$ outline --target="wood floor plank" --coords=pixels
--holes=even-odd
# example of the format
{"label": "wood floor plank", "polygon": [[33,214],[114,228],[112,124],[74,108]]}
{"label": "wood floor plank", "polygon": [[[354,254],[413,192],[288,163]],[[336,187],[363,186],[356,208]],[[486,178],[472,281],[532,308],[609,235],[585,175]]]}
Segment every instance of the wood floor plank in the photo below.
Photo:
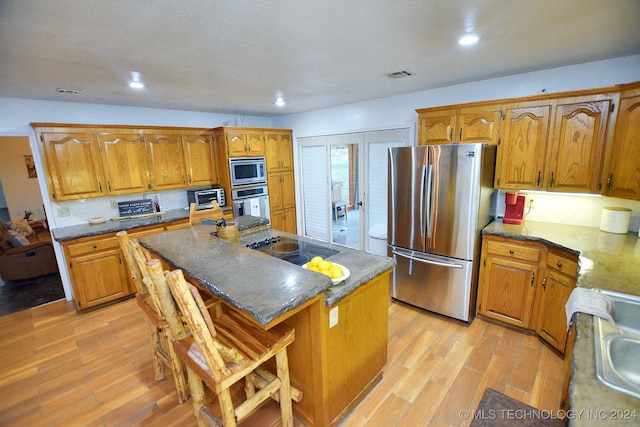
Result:
{"label": "wood floor plank", "polygon": [[[48,427],[52,425],[117,426],[196,427],[190,402],[179,404],[170,371],[164,380],[154,381],[147,322],[132,298],[131,299],[86,313],[76,313],[71,303],[62,301],[0,317],[0,352],[4,358],[0,370],[0,424],[8,426]],[[555,410],[559,409],[560,381],[564,361],[537,337],[477,318],[469,326],[391,300],[389,305],[389,333],[388,360],[382,379],[344,421],[344,427],[390,425],[407,426],[468,425],[469,421],[458,419],[459,410],[476,408],[486,387],[490,387],[540,409]]]}

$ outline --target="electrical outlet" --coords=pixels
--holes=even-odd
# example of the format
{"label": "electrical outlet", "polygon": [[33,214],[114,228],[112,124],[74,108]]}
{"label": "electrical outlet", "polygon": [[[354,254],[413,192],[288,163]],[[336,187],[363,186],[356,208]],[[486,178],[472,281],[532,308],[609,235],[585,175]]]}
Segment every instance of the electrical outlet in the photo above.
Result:
{"label": "electrical outlet", "polygon": [[335,307],[329,311],[329,327],[331,328],[338,324],[338,314],[339,312],[338,307]]}
{"label": "electrical outlet", "polygon": [[70,209],[67,207],[60,207],[62,208],[57,208],[57,212],[59,217],[66,217],[70,216]]}
{"label": "electrical outlet", "polygon": [[110,208],[116,210],[114,209],[118,209],[117,201],[111,201],[110,204]]}
{"label": "electrical outlet", "polygon": [[532,209],[534,206],[534,199],[530,198],[529,201],[529,209]]}

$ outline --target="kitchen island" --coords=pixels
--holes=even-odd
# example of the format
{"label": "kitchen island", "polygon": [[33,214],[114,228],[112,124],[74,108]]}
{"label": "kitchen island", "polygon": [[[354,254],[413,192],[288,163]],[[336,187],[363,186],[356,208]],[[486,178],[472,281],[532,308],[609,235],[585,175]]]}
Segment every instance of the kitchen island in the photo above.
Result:
{"label": "kitchen island", "polygon": [[[379,256],[341,246],[321,243],[292,234],[271,230],[247,236],[238,244],[210,235],[216,227],[201,225],[193,227],[165,232],[140,238],[140,243],[163,260],[171,268],[181,268],[191,282],[221,299],[229,309],[235,310],[265,329],[284,321],[295,329],[295,341],[289,348],[289,361],[292,384],[304,392],[304,398],[293,406],[296,416],[307,425],[325,426],[338,424],[381,378],[387,355],[388,308],[389,302],[389,277],[395,263],[393,259]],[[334,286],[328,277],[246,247],[246,243],[272,237],[277,235],[307,241],[339,251],[327,259],[345,266],[350,270],[350,277],[340,284]]]}
{"label": "kitchen island", "polygon": [[[504,224],[500,221],[494,221],[482,231],[483,235],[494,235],[519,240],[540,242],[553,247],[571,252],[579,256],[577,287],[603,289],[633,295],[640,296],[640,239],[635,232],[622,235],[603,232],[597,228],[527,221],[520,225]],[[593,316],[578,312],[574,317],[576,333],[572,359],[564,361],[571,364],[571,380],[569,390],[570,406],[571,410],[569,424],[574,426],[637,425],[640,419],[640,400],[606,386],[597,379],[595,368]],[[616,419],[616,414],[625,414],[626,410],[630,414],[635,413],[635,419]]]}

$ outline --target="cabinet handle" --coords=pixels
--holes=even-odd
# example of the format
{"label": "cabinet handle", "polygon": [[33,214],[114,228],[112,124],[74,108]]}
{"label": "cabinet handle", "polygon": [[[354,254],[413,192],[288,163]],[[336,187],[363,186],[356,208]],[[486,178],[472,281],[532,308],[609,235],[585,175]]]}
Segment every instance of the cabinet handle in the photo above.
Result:
{"label": "cabinet handle", "polygon": [[100,181],[99,184],[99,192],[101,193],[103,192],[102,187],[102,185]]}
{"label": "cabinet handle", "polygon": [[110,183],[110,181],[108,181],[108,191],[111,192],[112,191]]}
{"label": "cabinet handle", "polygon": [[557,262],[557,266],[558,268],[562,268],[562,263],[561,262]]}
{"label": "cabinet handle", "polygon": [[459,142],[462,142],[462,128],[460,128],[459,137]]}
{"label": "cabinet handle", "polygon": [[514,254],[514,250],[509,250],[509,252],[512,256]]}
{"label": "cabinet handle", "polygon": [[607,192],[610,192],[611,188],[612,181],[613,175],[614,174],[610,174],[610,175],[607,180]]}
{"label": "cabinet handle", "polygon": [[538,171],[536,185],[538,187],[540,186],[541,178],[541,171]]}
{"label": "cabinet handle", "polygon": [[546,285],[547,277],[545,277],[542,283],[543,289],[545,292],[546,290]]}
{"label": "cabinet handle", "polygon": [[554,179],[554,173],[552,172],[550,177],[549,186],[550,187],[554,186],[553,185]]}
{"label": "cabinet handle", "polygon": [[535,272],[532,272],[531,275],[531,286],[533,287],[535,279]]}

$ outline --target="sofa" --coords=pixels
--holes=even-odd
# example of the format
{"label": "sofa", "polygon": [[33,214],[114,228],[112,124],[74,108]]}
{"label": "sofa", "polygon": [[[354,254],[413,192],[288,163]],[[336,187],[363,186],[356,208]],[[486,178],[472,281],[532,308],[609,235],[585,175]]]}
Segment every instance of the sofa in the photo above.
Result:
{"label": "sofa", "polygon": [[58,272],[58,268],[50,233],[47,228],[37,229],[31,228],[26,220],[19,220],[6,223],[0,221],[0,275],[4,281],[12,281],[29,279]]}

